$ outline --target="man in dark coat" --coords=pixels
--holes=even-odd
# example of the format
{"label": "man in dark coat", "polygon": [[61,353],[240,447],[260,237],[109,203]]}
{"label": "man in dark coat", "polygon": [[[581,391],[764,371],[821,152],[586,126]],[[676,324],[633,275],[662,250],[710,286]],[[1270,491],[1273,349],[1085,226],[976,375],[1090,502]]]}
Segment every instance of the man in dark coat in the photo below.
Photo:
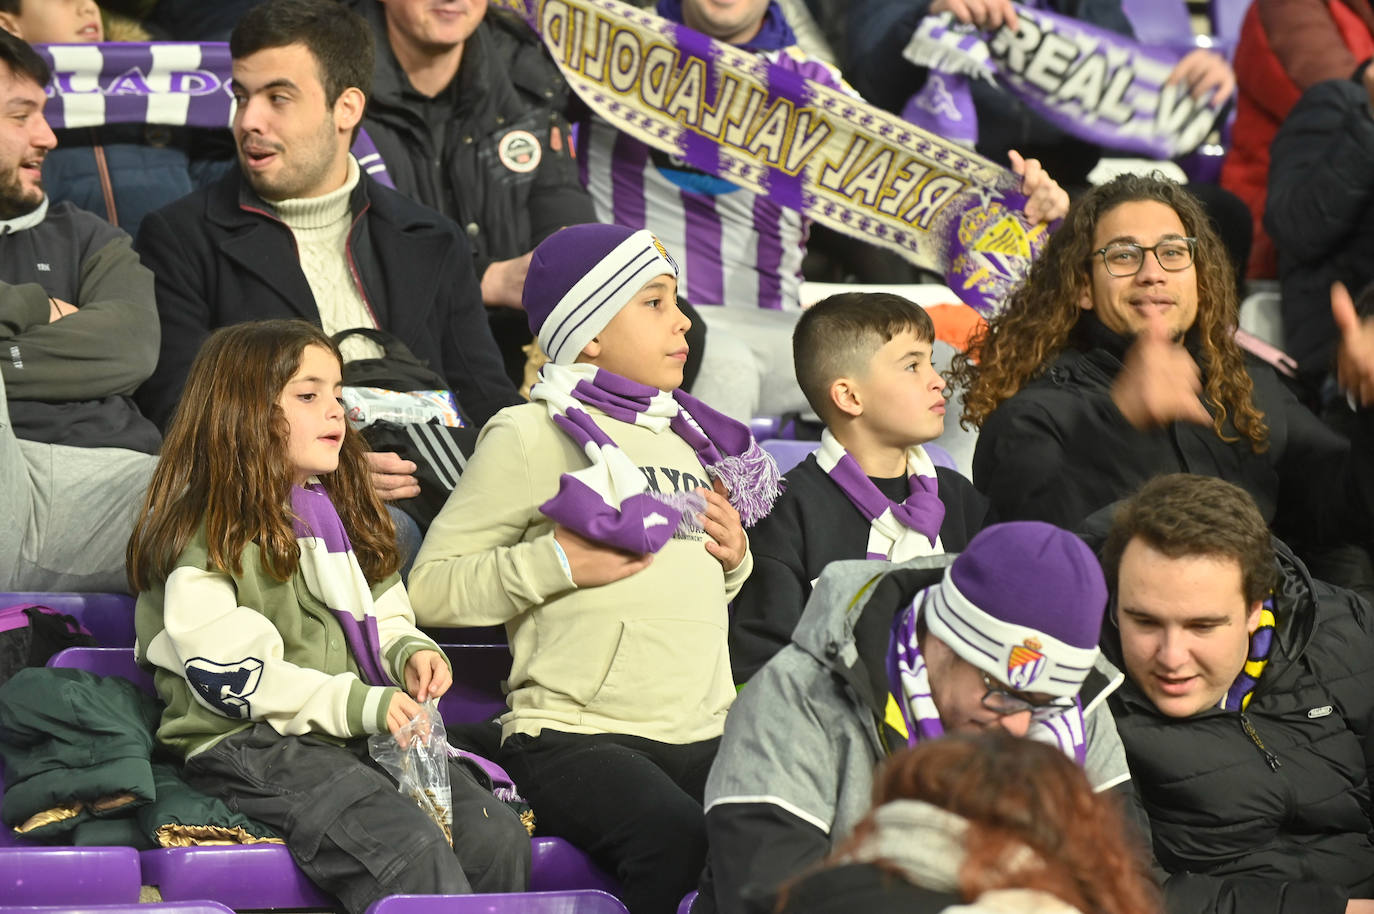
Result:
{"label": "man in dark coat", "polygon": [[367,20],[376,40],[374,79],[363,122],[399,191],[459,222],[472,245],[484,303],[511,373],[518,377],[525,363],[518,346],[531,339],[521,307],[521,291],[533,247],[562,226],[597,221],[591,199],[579,180],[568,123],[561,113],[569,90],[538,37],[511,12],[487,9],[487,0],[476,0],[448,9],[435,7],[429,0],[350,0],[349,5]]}
{"label": "man in dark coat", "polygon": [[[956,358],[953,378],[965,388],[963,420],[981,428],[973,463],[974,484],[988,496],[999,519],[1038,519],[1075,529],[1092,513],[1129,494],[1154,475],[1181,471],[1213,476],[1238,484],[1253,496],[1267,522],[1327,581],[1366,588],[1370,580],[1366,543],[1374,510],[1374,441],[1369,408],[1355,415],[1353,444],[1324,425],[1285,388],[1272,368],[1242,352],[1233,339],[1238,311],[1230,265],[1199,204],[1181,186],[1160,178],[1126,175],[1093,189],[1075,203],[1025,280],[971,348],[980,359]],[[1346,328],[1341,351],[1348,387],[1361,404],[1374,403],[1374,321],[1360,324],[1346,295],[1331,302]]]}
{"label": "man in dark coat", "polygon": [[1269,531],[1253,500],[1238,487],[1214,478],[1174,473],[1148,483],[1117,512],[1103,555],[1107,579],[1115,594],[1111,625],[1103,627],[1103,653],[1127,673],[1127,683],[1109,699],[1137,789],[1151,823],[1155,856],[1169,874],[1164,885],[1170,911],[1330,914],[1374,909],[1374,833],[1369,776],[1374,750],[1368,739],[1374,722],[1374,612],[1355,594],[1319,581]]}
{"label": "man in dark coat", "polygon": [[[334,3],[300,0],[279,29],[237,28],[230,41],[236,107],[233,126],[240,167],[218,182],[146,217],[136,245],[154,273],[163,340],[157,370],[140,391],[140,402],[155,421],[165,424],[179,401],[191,361],[212,329],[247,320],[298,317],[322,326],[330,334],[358,326],[379,328],[393,335],[447,379],[463,410],[478,425],[519,397],[505,375],[483,313],[470,247],[456,223],[384,187],[363,173],[348,150],[363,112],[373,70],[371,33],[361,18]],[[373,454],[374,484],[385,499],[418,495],[412,464],[393,454]],[[342,346],[345,359],[379,356],[377,344],[354,337]]]}

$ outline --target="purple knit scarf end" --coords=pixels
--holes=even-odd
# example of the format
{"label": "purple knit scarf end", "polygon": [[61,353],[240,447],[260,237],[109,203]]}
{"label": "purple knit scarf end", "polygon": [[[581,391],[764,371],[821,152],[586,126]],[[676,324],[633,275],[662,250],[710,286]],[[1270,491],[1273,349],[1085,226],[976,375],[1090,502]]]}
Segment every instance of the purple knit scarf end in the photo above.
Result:
{"label": "purple knit scarf end", "polygon": [[707,468],[712,477],[720,479],[729,494],[730,501],[739,513],[743,527],[751,527],[767,515],[782,491],[781,475],[774,458],[751,438],[749,447],[743,454],[727,456]]}
{"label": "purple knit scarf end", "polygon": [[707,506],[706,499],[695,491],[688,492],[664,493],[645,493],[681,515],[676,531],[683,534],[693,534],[703,531],[703,527],[696,519],[698,514],[704,512]]}

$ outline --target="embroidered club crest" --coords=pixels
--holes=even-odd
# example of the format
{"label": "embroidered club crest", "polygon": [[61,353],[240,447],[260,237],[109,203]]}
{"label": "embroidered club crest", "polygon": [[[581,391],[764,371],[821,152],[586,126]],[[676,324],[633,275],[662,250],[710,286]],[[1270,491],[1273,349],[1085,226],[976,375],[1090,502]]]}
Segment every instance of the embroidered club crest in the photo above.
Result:
{"label": "embroidered club crest", "polygon": [[498,143],[497,152],[500,162],[511,171],[518,173],[528,173],[537,168],[542,157],[542,147],[534,135],[527,130],[512,130],[503,136]]}
{"label": "embroidered club crest", "polygon": [[679,267],[675,260],[662,243],[655,235],[652,239],[654,247],[660,255],[670,263],[675,271],[679,271]]}
{"label": "embroidered club crest", "polygon": [[1013,689],[1024,690],[1039,677],[1045,666],[1045,655],[1040,651],[1041,643],[1033,637],[1027,639],[1020,645],[1013,646],[1009,656],[1007,668],[1007,682]]}

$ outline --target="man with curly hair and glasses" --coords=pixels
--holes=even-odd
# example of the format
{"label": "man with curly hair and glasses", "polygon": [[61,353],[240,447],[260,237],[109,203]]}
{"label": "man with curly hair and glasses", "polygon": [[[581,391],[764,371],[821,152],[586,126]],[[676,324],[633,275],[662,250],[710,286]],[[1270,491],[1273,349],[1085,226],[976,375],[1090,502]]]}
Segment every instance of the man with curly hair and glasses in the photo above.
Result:
{"label": "man with curly hair and glasses", "polygon": [[[1268,524],[1307,560],[1319,577],[1370,593],[1374,582],[1366,546],[1374,509],[1374,471],[1369,411],[1361,408],[1353,443],[1325,426],[1298,401],[1269,366],[1243,352],[1234,340],[1238,311],[1230,262],[1197,201],[1180,186],[1158,177],[1126,175],[1094,189],[1076,202],[1023,283],[955,365],[951,375],[964,389],[963,423],[981,429],[973,464],[975,485],[988,496],[999,519],[1038,519],[1074,529],[1094,512],[1129,494],[1153,476],[1180,471],[1218,477],[1249,491]],[[1361,323],[1344,289],[1332,292],[1332,311],[1343,330],[1340,357],[1342,383],[1361,407],[1374,401],[1374,322]]]}

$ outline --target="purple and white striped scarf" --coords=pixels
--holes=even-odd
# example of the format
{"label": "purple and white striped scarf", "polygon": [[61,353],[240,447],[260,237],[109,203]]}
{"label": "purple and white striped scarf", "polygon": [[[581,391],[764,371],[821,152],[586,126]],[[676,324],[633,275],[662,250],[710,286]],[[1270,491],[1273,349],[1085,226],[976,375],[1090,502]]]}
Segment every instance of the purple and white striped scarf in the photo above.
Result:
{"label": "purple and white striped scarf", "polygon": [[[920,650],[918,635],[918,622],[927,594],[935,588],[927,588],[917,594],[911,605],[894,619],[887,658],[889,689],[887,721],[897,730],[903,729],[909,746],[944,736],[944,729],[932,694],[927,666]],[[1026,737],[1057,747],[1081,766],[1086,759],[1086,736],[1081,701],[1076,695],[1073,707],[1048,720],[1032,720]]]}
{"label": "purple and white striped scarf", "polygon": [[303,487],[293,486],[291,490],[291,505],[294,531],[300,551],[299,569],[309,591],[331,611],[342,628],[349,648],[359,668],[362,680],[373,686],[398,686],[387,673],[383,660],[371,589],[352,549],[350,540],[337,511],[324,487],[315,481]]}
{"label": "purple and white striped scarf", "polygon": [[1183,54],[1166,48],[1143,45],[1123,35],[1043,9],[1035,2],[1016,6],[1019,28],[984,32],[957,22],[952,13],[924,17],[903,53],[912,63],[945,74],[909,100],[902,116],[914,124],[972,145],[978,138],[977,121],[967,80],[975,78],[997,83],[1064,132],[1108,148],[1166,160],[1193,150],[1207,138],[1224,105],[1193,100],[1186,85],[1165,83]]}
{"label": "purple and white striped scarf", "polygon": [[562,366],[550,361],[541,368],[539,379],[530,392],[531,400],[545,403],[552,421],[582,448],[591,466],[562,475],[558,493],[539,508],[547,517],[595,541],[636,554],[656,553],[678,532],[700,531],[695,516],[705,508],[705,498],[695,493],[653,493],[643,472],[625,455],[582,405],[590,406],[612,418],[660,433],[667,431],[679,436],[691,446],[711,478],[721,480],[745,528],[765,517],[780,492],[778,465],[755,441],[748,427],[722,414],[681,390],[669,392],[645,385],[585,363]]}
{"label": "purple and white striped scarf", "polygon": [[946,509],[938,495],[938,481],[934,465],[922,446],[913,446],[906,451],[910,495],[901,503],[893,502],[878,489],[856,461],[826,428],[816,455],[817,463],[870,523],[866,558],[898,562],[917,557],[943,553],[939,532]]}

